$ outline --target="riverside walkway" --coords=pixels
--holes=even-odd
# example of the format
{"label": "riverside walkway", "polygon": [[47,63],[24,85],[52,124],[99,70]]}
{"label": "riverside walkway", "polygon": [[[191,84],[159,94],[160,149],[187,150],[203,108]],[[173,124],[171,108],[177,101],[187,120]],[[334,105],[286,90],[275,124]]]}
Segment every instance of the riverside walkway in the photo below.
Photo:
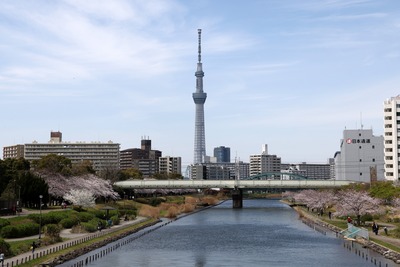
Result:
{"label": "riverside walkway", "polygon": [[[67,248],[72,246],[86,242],[90,240],[119,230],[130,226],[136,224],[143,222],[148,219],[144,217],[138,217],[134,220],[128,221],[121,221],[120,225],[115,225],[110,228],[104,229],[101,231],[93,233],[71,233],[71,229],[65,229],[61,232],[60,236],[69,240],[63,242],[57,243],[51,245],[39,247],[35,249],[34,253],[30,252],[26,252],[15,256],[10,258],[5,258],[2,267],[9,267],[16,266],[47,255]],[[34,240],[39,240],[37,235],[28,237],[12,239],[5,239],[5,241],[10,242],[10,241],[27,240],[31,239]]]}

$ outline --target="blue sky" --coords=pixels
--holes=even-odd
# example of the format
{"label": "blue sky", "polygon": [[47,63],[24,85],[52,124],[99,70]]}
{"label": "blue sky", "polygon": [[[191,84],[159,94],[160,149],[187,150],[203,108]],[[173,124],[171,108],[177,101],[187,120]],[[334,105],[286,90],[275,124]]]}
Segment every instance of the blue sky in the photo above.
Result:
{"label": "blue sky", "polygon": [[161,150],[165,156],[181,156],[184,166],[193,162],[194,125],[195,107],[192,97],[194,91],[197,54],[197,29],[202,28],[202,56],[204,76],[204,90],[208,95],[205,105],[206,150],[208,155],[212,155],[214,146],[227,146],[231,148],[231,157],[247,162],[250,154],[260,154],[262,144],[268,144],[269,153],[279,155],[283,162],[301,162],[324,163],[340,149],[340,141],[344,129],[372,128],[375,135],[383,135],[383,101],[400,93],[400,0],[305,0],[301,1],[261,0],[246,1],[232,0],[177,1],[163,0],[136,1],[76,0],[53,1],[41,0],[5,0],[0,2],[0,100],[2,111],[0,146],[49,141],[51,130],[63,132],[63,141],[113,141],[121,144],[121,149],[139,147],[142,136],[149,136],[153,149]]}

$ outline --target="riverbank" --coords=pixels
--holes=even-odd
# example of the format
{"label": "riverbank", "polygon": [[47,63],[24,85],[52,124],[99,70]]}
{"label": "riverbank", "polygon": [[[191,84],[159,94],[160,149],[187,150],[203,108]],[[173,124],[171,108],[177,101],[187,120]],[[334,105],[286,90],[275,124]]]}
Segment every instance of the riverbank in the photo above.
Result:
{"label": "riverbank", "polygon": [[[400,253],[382,245],[370,240],[368,240],[361,238],[357,238],[353,240],[360,244],[364,247],[372,250],[378,253],[384,257],[393,261],[397,264],[400,264]],[[321,219],[317,216],[309,212],[298,206],[292,206],[293,209],[296,210],[300,217],[300,218],[304,223],[309,224],[311,223],[329,230],[339,235],[344,229],[342,229]],[[397,247],[399,246],[400,240],[383,236],[378,235],[373,238],[380,240]]]}
{"label": "riverbank", "polygon": [[130,234],[143,228],[148,227],[158,222],[157,220],[141,217],[139,217],[131,221],[125,221],[120,224],[96,233],[87,233],[78,235],[68,232],[63,232],[62,237],[68,240],[50,245],[37,248],[34,252],[26,252],[4,260],[3,264],[5,267],[12,266],[20,266],[24,267],[39,266],[55,266],[54,262],[59,258],[68,260],[88,252],[92,249],[100,247],[107,243],[112,242],[117,239]]}

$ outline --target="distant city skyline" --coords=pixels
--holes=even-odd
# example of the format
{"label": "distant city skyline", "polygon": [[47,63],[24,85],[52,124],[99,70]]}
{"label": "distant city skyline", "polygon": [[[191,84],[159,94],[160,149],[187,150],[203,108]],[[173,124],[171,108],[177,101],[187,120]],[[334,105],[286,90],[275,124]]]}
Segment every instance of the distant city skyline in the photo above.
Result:
{"label": "distant city skyline", "polygon": [[154,148],[163,152],[163,156],[182,157],[182,167],[193,163],[194,127],[195,114],[192,97],[196,87],[194,76],[197,46],[196,37],[197,29],[203,29],[202,62],[205,66],[204,89],[207,93],[207,101],[204,105],[206,121],[206,150],[211,157],[214,147],[225,146],[231,148],[231,158],[248,162],[250,155],[259,154],[261,144],[268,144],[269,153],[280,157],[284,163],[308,162],[313,163],[326,163],[340,148],[343,129],[372,129],[375,136],[383,135],[384,123],[383,105],[385,100],[400,94],[400,2],[396,0],[373,1],[368,0],[240,1],[178,1],[166,0],[134,1],[129,0],[107,1],[50,1],[6,0],[0,2],[1,25],[0,100],[2,108],[1,147],[29,143],[35,140],[42,143],[47,142],[49,131],[62,131],[64,141],[111,141],[121,144],[121,150],[136,147],[142,136],[149,136]]}

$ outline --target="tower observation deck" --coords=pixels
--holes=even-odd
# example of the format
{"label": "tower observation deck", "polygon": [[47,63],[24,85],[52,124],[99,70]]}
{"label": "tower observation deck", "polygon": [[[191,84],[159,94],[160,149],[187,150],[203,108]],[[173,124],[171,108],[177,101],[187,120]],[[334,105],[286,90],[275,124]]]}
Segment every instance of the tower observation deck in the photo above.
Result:
{"label": "tower observation deck", "polygon": [[197,164],[204,163],[206,154],[205,141],[205,132],[204,109],[204,104],[208,95],[203,91],[203,81],[204,73],[202,69],[201,56],[201,29],[198,29],[198,56],[197,69],[195,73],[196,79],[196,90],[193,94],[193,99],[196,107],[195,112],[195,128],[194,151],[194,159],[193,164]]}

